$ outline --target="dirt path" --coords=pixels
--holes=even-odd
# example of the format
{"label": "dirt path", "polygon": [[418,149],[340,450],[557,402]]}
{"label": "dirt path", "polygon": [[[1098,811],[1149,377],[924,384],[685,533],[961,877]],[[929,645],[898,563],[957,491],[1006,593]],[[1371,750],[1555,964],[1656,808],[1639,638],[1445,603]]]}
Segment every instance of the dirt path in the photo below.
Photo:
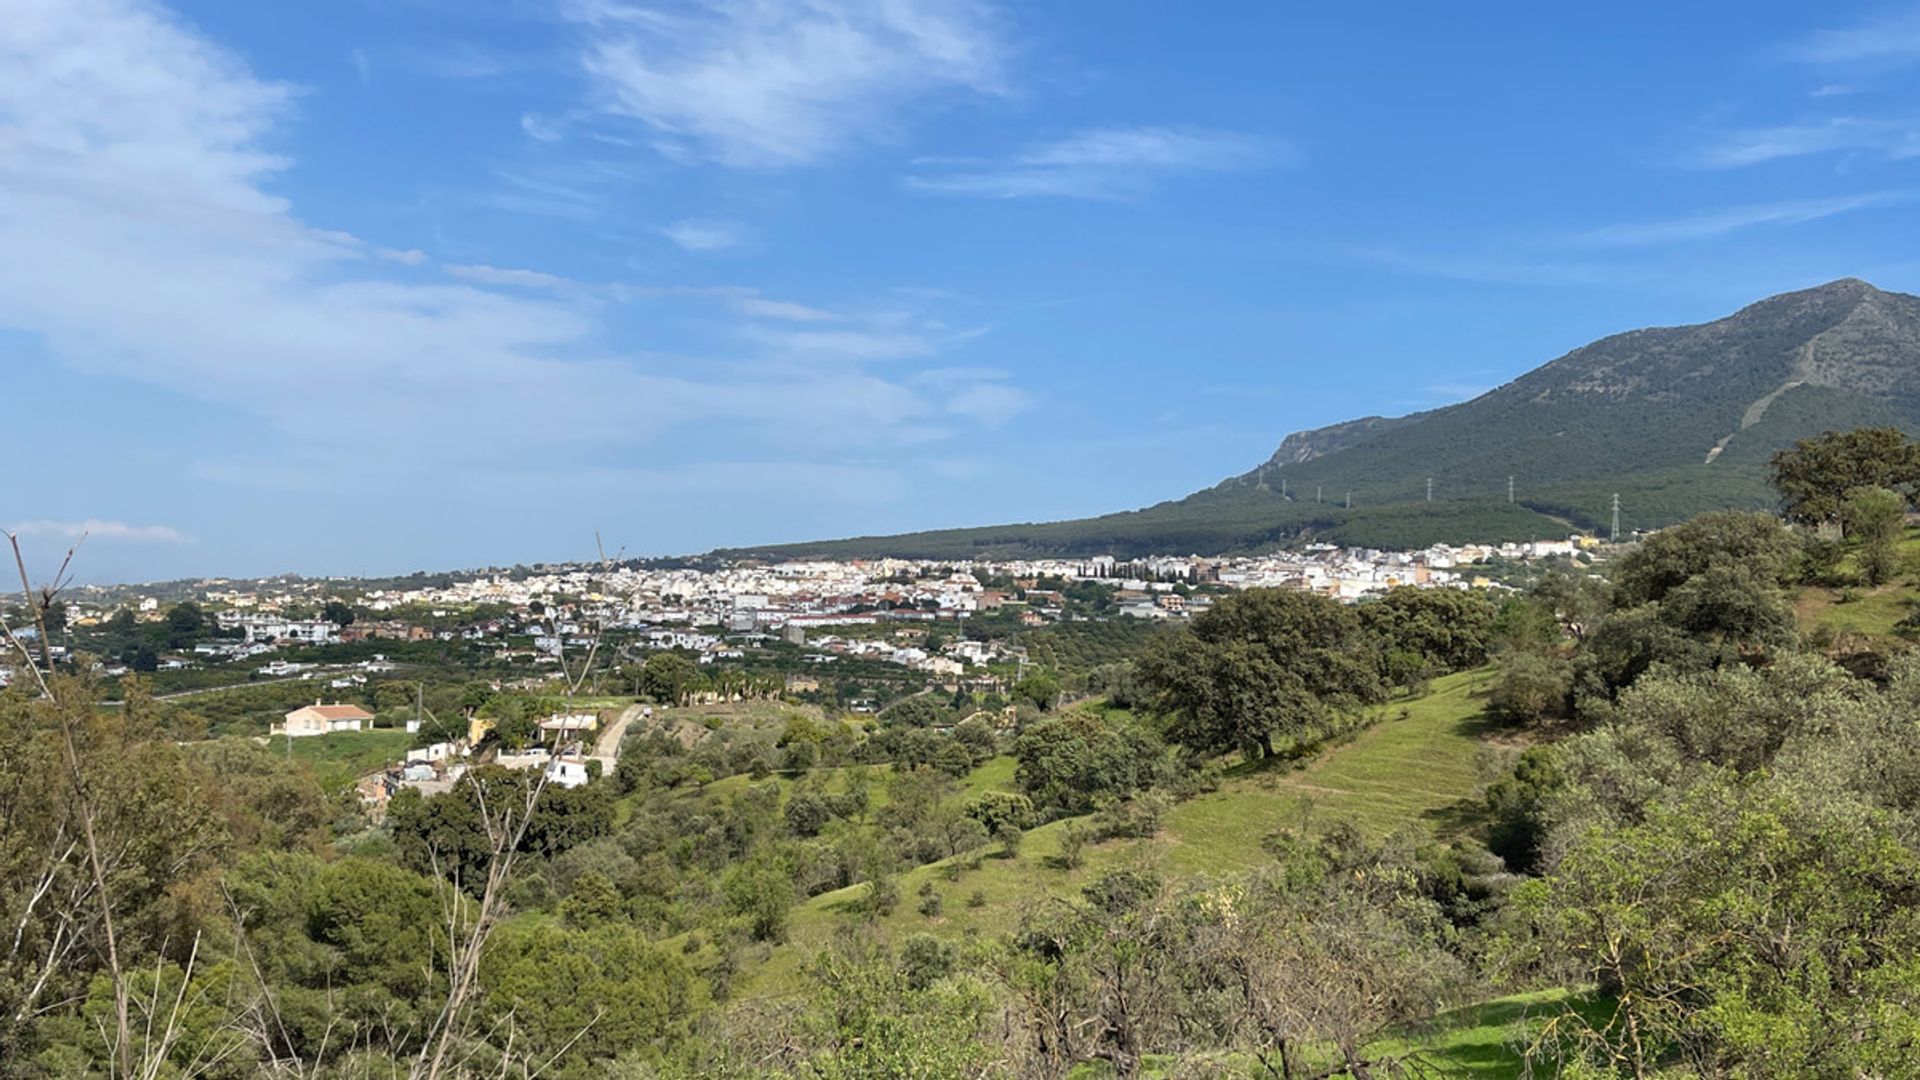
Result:
{"label": "dirt path", "polygon": [[611,772],[617,761],[619,749],[630,724],[641,715],[642,706],[635,704],[625,708],[617,719],[599,733],[592,757],[603,762],[603,772]]}

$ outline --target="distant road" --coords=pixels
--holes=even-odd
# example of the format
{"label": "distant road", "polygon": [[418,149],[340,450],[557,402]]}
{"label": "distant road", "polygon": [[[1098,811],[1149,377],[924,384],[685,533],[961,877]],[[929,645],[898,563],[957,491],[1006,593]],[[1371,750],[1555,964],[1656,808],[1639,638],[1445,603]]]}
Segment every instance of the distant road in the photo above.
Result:
{"label": "distant road", "polygon": [[237,689],[291,682],[312,681],[298,676],[290,676],[277,678],[247,681],[217,686],[205,687],[168,693],[154,696],[154,700],[167,700]]}
{"label": "distant road", "polygon": [[[211,693],[291,682],[313,682],[323,677],[353,669],[349,668],[338,668],[328,671],[315,670],[308,679],[298,675],[266,679],[250,680],[216,686],[204,687],[154,695],[154,700],[170,700]],[[118,707],[124,703],[118,699],[101,701],[101,705]]]}
{"label": "distant road", "polygon": [[625,708],[616,720],[599,733],[592,757],[602,762],[604,774],[610,774],[616,764],[620,746],[630,724],[641,715],[642,706],[637,703]]}

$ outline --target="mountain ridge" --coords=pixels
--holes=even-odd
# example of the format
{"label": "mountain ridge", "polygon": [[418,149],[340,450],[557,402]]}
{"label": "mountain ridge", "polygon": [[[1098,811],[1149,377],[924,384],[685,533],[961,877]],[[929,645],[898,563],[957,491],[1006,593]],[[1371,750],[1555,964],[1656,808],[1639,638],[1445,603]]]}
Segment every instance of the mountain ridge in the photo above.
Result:
{"label": "mountain ridge", "polygon": [[[1920,298],[1882,291],[1859,279],[1849,278],[1755,302],[1726,317],[1702,324],[1630,330],[1581,346],[1467,402],[1373,423],[1366,438],[1345,437],[1342,424],[1288,436],[1280,446],[1310,444],[1329,431],[1346,440],[1330,452],[1269,464],[1223,483],[1271,482],[1275,476],[1323,471],[1326,459],[1345,453],[1347,460],[1400,449],[1400,472],[1425,484],[1419,473],[1445,464],[1456,480],[1497,480],[1504,469],[1522,476],[1542,453],[1555,456],[1557,448],[1536,438],[1532,452],[1516,453],[1507,443],[1496,443],[1500,468],[1476,471],[1463,458],[1484,443],[1463,427],[1510,429],[1528,413],[1535,428],[1550,419],[1553,441],[1584,434],[1581,456],[1607,441],[1642,436],[1640,470],[1651,463],[1674,468],[1723,456],[1740,434],[1760,424],[1780,400],[1803,388],[1874,397],[1908,417],[1920,416],[1920,393],[1901,384],[1920,372]],[[1568,461],[1549,479],[1556,482],[1587,473],[1620,472],[1619,464],[1602,454],[1586,464]],[[1691,431],[1704,424],[1715,433],[1690,452],[1657,435],[1674,431],[1674,419]],[[1414,438],[1408,431],[1436,427],[1450,442],[1445,448],[1431,446],[1437,436]],[[1632,414],[1595,409],[1594,404],[1637,403]],[[1401,498],[1416,485],[1409,481],[1406,490],[1373,492],[1376,498]]]}
{"label": "mountain ridge", "polygon": [[1397,417],[1371,416],[1289,433],[1261,465],[1182,498],[1102,517],[733,549],[727,554],[886,554],[955,557],[1217,554],[1316,539],[1380,546],[1418,546],[1435,541],[1527,539],[1606,525],[1612,493],[1621,493],[1629,526],[1661,526],[1708,509],[1771,507],[1764,466],[1774,450],[1824,430],[1879,423],[1920,430],[1920,296],[1884,291],[1857,277],[1764,298],[1707,323],[1628,330],[1582,345],[1468,401]]}

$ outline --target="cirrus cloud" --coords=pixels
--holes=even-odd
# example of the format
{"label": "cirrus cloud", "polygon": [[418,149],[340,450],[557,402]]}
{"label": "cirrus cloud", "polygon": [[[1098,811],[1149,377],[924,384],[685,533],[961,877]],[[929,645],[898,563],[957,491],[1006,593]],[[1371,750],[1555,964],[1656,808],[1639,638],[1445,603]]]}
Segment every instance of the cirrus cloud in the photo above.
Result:
{"label": "cirrus cloud", "polygon": [[1724,133],[1694,155],[1692,164],[1709,169],[1735,169],[1786,159],[1840,152],[1861,152],[1880,155],[1892,161],[1920,157],[1920,122],[1904,119],[1851,116],[1837,116],[1814,121],[1742,129]]}
{"label": "cirrus cloud", "polygon": [[562,11],[583,30],[580,63],[596,89],[601,111],[641,122],[654,130],[656,148],[674,159],[758,168],[814,164],[852,142],[884,136],[907,105],[942,92],[1000,94],[1004,51],[992,8],[975,0],[708,0],[668,8],[611,0],[572,0]]}
{"label": "cirrus cloud", "polygon": [[659,231],[670,241],[684,250],[696,253],[716,252],[739,246],[745,239],[745,229],[736,223],[700,220],[683,220],[661,227]]}
{"label": "cirrus cloud", "polygon": [[[294,162],[266,150],[291,96],[147,0],[17,0],[0,23],[0,249],[37,255],[0,260],[0,326],[39,336],[56,358],[81,371],[143,382],[256,419],[279,439],[249,446],[254,459],[279,454],[298,468],[357,475],[390,470],[361,468],[398,434],[409,438],[408,470],[492,467],[539,449],[598,455],[651,442],[678,425],[743,422],[769,444],[815,448],[921,440],[946,410],[899,378],[859,371],[864,362],[929,356],[937,346],[911,334],[765,338],[745,357],[691,364],[686,357],[609,348],[599,314],[603,298],[711,299],[739,317],[797,322],[826,321],[829,313],[738,287],[580,286],[558,274],[472,262],[444,267],[454,282],[421,282],[410,272],[425,256],[386,249],[308,223],[266,185]],[[548,420],[519,426],[512,440],[458,437],[480,417]],[[828,353],[849,362],[821,371],[799,361]],[[902,14],[927,41],[936,22]],[[737,344],[735,327],[714,334]]]}
{"label": "cirrus cloud", "polygon": [[1844,27],[1821,29],[1786,47],[1783,52],[1787,58],[1809,64],[1852,64],[1864,62],[1902,63],[1920,60],[1920,11],[1908,10],[1887,14],[1871,20]]}
{"label": "cirrus cloud", "polygon": [[922,159],[923,170],[904,179],[910,189],[930,194],[994,198],[1054,197],[1107,199],[1139,196],[1173,175],[1212,172],[1230,172],[1292,162],[1294,154],[1286,145],[1246,134],[1189,128],[1137,126],[1096,128],[1080,131],[1050,142],[1033,145],[1003,161],[972,159]]}
{"label": "cirrus cloud", "polygon": [[1635,247],[1714,238],[1754,227],[1804,224],[1861,210],[1887,206],[1915,199],[1914,191],[1886,191],[1828,198],[1739,205],[1666,220],[1611,225],[1591,230],[1572,239],[1581,246],[1602,247]]}
{"label": "cirrus cloud", "polygon": [[136,525],[114,520],[91,518],[79,521],[30,520],[7,526],[4,531],[21,536],[45,536],[77,541],[82,538],[134,543],[175,544],[192,543],[191,537],[172,527],[161,525]]}

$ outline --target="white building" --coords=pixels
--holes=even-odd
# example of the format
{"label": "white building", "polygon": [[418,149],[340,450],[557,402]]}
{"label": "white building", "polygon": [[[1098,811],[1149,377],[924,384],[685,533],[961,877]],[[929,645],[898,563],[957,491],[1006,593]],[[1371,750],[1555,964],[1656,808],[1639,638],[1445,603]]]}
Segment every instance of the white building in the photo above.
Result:
{"label": "white building", "polygon": [[539,722],[542,741],[551,736],[563,741],[568,738],[594,732],[598,725],[598,715],[592,713],[554,714]]}
{"label": "white building", "polygon": [[316,701],[313,705],[300,708],[286,714],[282,723],[271,728],[271,734],[293,737],[307,737],[346,731],[363,731],[371,728],[373,716],[357,706],[336,704],[328,705]]}
{"label": "white building", "polygon": [[250,643],[265,640],[311,644],[331,644],[338,640],[339,628],[332,623],[322,620],[297,620],[265,615],[245,615],[233,621],[244,631],[246,641]]}
{"label": "white building", "polygon": [[577,758],[556,758],[549,762],[546,768],[546,775],[549,782],[567,788],[579,787],[588,783],[590,778],[585,760]]}

